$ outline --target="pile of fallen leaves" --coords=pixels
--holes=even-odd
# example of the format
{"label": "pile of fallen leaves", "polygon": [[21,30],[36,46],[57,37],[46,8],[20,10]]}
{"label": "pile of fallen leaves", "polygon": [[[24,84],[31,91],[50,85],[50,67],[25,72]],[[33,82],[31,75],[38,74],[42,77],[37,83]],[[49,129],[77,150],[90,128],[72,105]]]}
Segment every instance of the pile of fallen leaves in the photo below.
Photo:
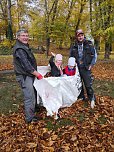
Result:
{"label": "pile of fallen leaves", "polygon": [[114,117],[113,113],[114,99],[107,97],[103,97],[97,96],[97,100],[96,105],[94,111],[90,107],[90,103],[83,103],[82,101],[78,101],[70,107],[66,108],[60,109],[61,118],[57,120],[46,116],[46,110],[44,109],[37,113],[38,116],[42,118],[38,123],[34,124],[26,124],[24,120],[23,108],[20,109],[20,113],[14,114],[7,116],[0,116],[0,151],[3,152],[114,152],[114,144],[113,140],[114,130]]}
{"label": "pile of fallen leaves", "polygon": [[13,60],[12,62],[12,56],[10,55],[6,55],[8,56],[0,56],[0,71],[5,70],[9,70],[13,69],[13,62],[12,64]]}
{"label": "pile of fallen leaves", "polygon": [[114,61],[98,61],[94,67],[93,69],[93,73],[96,79],[97,78],[101,80],[102,78],[102,80],[105,79],[109,79],[111,80],[109,81],[114,80]]}

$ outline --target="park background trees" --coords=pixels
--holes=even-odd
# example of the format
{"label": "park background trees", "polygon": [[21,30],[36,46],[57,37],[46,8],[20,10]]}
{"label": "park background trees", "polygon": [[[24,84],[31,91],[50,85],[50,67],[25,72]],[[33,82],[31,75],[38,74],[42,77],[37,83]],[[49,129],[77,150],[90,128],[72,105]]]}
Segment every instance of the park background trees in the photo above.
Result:
{"label": "park background trees", "polygon": [[38,45],[45,45],[47,57],[49,53],[50,45],[53,44],[60,49],[64,48],[69,48],[74,39],[75,32],[78,28],[82,28],[86,34],[87,39],[94,39],[95,46],[98,53],[103,52],[104,54],[104,58],[108,59],[111,53],[114,49],[114,4],[113,0],[25,0],[27,1],[19,0],[0,0],[0,37],[1,45],[12,46],[13,41],[16,37],[16,31],[20,28],[27,28],[30,34],[30,38]]}

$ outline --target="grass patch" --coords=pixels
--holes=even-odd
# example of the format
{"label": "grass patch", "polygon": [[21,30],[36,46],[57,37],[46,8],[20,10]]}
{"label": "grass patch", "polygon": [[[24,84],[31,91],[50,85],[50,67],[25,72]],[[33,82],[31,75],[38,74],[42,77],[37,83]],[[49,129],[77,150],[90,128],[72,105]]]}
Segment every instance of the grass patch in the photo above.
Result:
{"label": "grass patch", "polygon": [[73,124],[73,123],[70,119],[62,118],[63,119],[59,119],[55,122],[54,123],[53,119],[51,119],[45,120],[46,124],[46,128],[49,130],[54,130],[55,131],[59,128],[68,126],[72,126]]}
{"label": "grass patch", "polygon": [[106,123],[107,122],[107,118],[103,115],[101,115],[98,119],[98,123],[101,124],[101,125]]}
{"label": "grass patch", "polygon": [[[98,60],[104,60],[104,52],[103,54],[99,54],[98,56]],[[111,54],[110,57],[111,60],[114,60],[114,54]]]}
{"label": "grass patch", "polygon": [[10,113],[17,112],[20,105],[20,104],[24,103],[22,102],[23,98],[22,93],[20,88],[18,84],[15,79],[15,76],[12,74],[9,74],[5,75],[1,75],[0,80],[0,114],[6,114]]}
{"label": "grass patch", "polygon": [[60,126],[66,126],[73,125],[72,121],[69,119],[64,119],[66,118],[62,119],[61,118],[58,122],[57,120],[57,124]]}
{"label": "grass patch", "polygon": [[[17,112],[20,105],[23,104],[23,98],[20,86],[19,85],[16,81],[15,76],[14,74],[1,74],[0,77],[0,114],[8,114],[10,112]],[[114,81],[104,80],[95,79],[94,82],[93,87],[94,85],[94,90],[96,95],[109,96],[113,98],[114,98]],[[68,123],[66,122],[70,123],[70,122],[63,120],[61,120],[60,123],[56,124],[60,126],[62,124],[64,126]],[[82,115],[78,115],[78,119],[81,121],[82,121],[86,118]],[[84,107],[88,107],[88,103],[85,103]],[[50,125],[52,124],[48,124],[48,126]]]}
{"label": "grass patch", "polygon": [[77,119],[81,122],[85,121],[85,114],[83,113],[81,113],[77,115]]}
{"label": "grass patch", "polygon": [[107,80],[103,80],[95,79],[95,80],[93,84],[94,89],[95,93],[95,94],[105,96],[109,96],[113,98],[114,98],[114,81]]}

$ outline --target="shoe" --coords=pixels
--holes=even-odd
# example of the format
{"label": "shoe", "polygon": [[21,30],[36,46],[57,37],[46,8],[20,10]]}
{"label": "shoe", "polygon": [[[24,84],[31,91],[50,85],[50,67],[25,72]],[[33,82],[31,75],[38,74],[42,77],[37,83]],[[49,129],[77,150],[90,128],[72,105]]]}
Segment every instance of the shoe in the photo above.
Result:
{"label": "shoe", "polygon": [[82,101],[80,100],[85,101],[85,96],[83,95],[79,95],[77,99],[77,100]]}
{"label": "shoe", "polygon": [[80,101],[84,101],[86,99],[82,98],[79,98],[76,100]]}
{"label": "shoe", "polygon": [[58,114],[60,113],[56,114],[54,118],[55,120],[60,119],[60,114]]}
{"label": "shoe", "polygon": [[28,125],[30,123],[35,123],[39,121],[40,119],[41,121],[41,119],[35,116],[29,121],[27,121]]}
{"label": "shoe", "polygon": [[91,108],[93,109],[95,105],[95,101],[93,99],[91,102]]}

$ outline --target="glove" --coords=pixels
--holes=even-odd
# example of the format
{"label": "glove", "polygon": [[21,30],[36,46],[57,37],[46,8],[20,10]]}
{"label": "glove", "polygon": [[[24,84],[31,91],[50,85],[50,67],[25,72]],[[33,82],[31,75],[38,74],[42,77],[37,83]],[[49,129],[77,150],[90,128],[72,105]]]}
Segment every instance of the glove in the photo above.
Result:
{"label": "glove", "polygon": [[43,79],[43,77],[40,73],[37,77],[39,80],[42,79]]}

